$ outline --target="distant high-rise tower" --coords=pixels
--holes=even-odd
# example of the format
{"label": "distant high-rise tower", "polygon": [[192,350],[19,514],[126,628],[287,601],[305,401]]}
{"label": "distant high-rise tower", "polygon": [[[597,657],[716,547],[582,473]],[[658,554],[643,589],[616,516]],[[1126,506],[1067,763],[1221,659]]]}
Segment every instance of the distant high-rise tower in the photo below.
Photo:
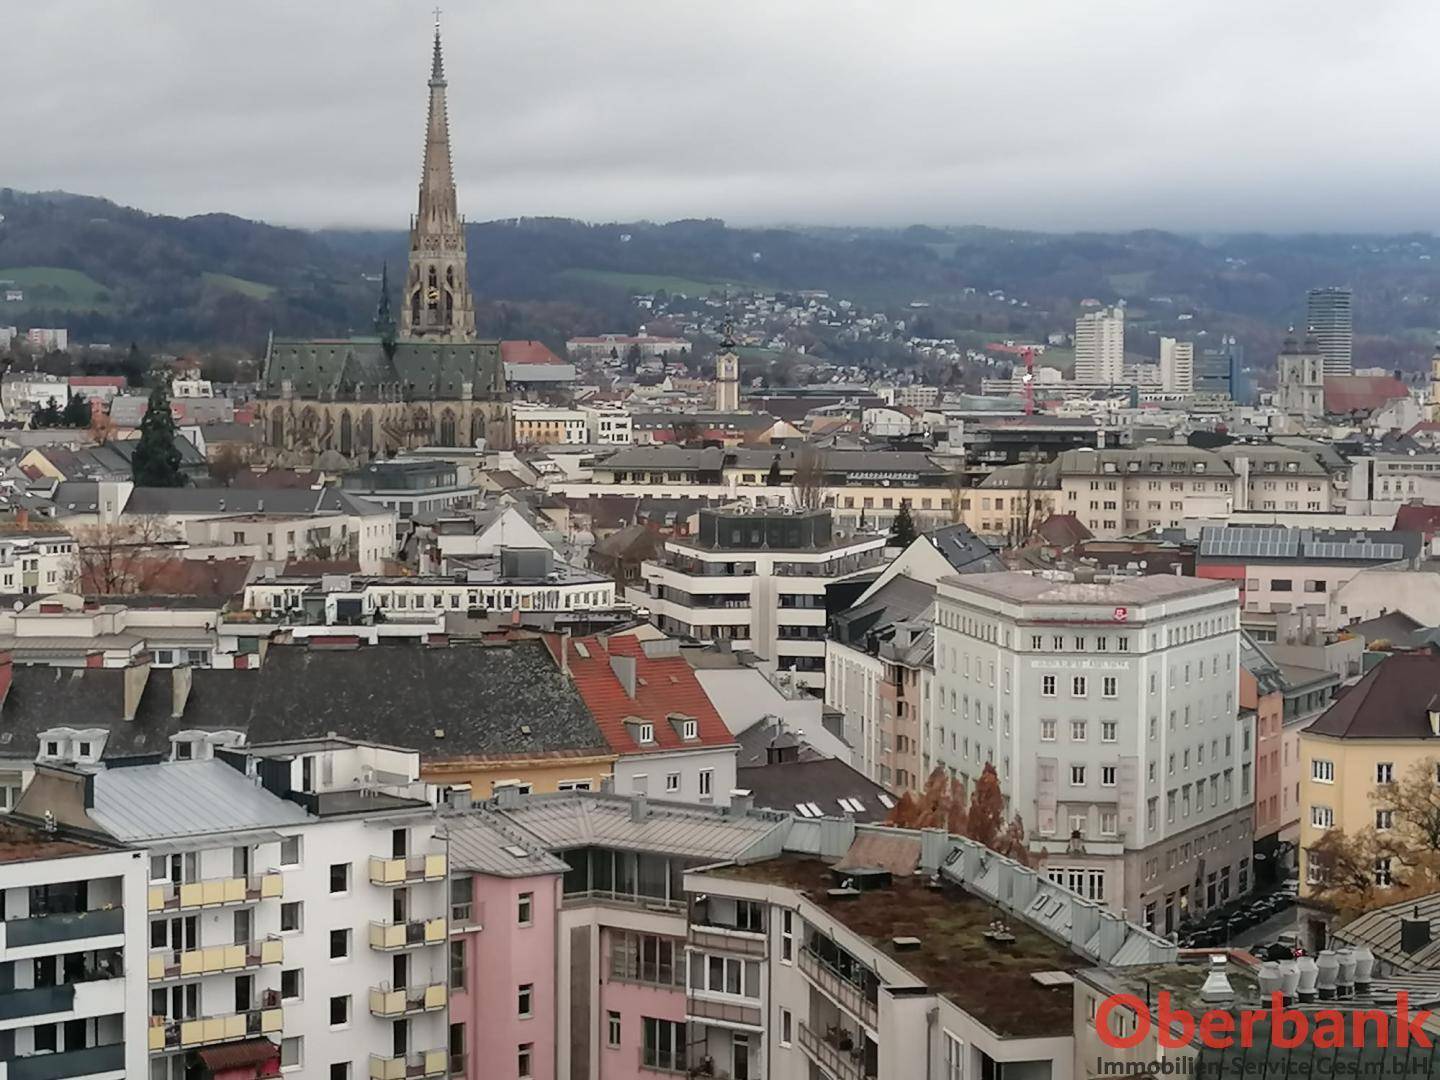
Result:
{"label": "distant high-rise tower", "polygon": [[1307,300],[1307,330],[1317,339],[1324,362],[1324,375],[1349,375],[1353,373],[1352,291],[1348,288],[1330,287],[1309,290]]}
{"label": "distant high-rise tower", "polygon": [[739,360],[732,337],[728,321],[723,332],[720,351],[716,356],[715,395],[715,407],[717,412],[734,412],[739,410]]}
{"label": "distant high-rise tower", "polygon": [[1433,422],[1440,422],[1440,342],[1437,342],[1435,353],[1432,355],[1427,419]]}
{"label": "distant high-rise tower", "polygon": [[1194,346],[1192,342],[1185,342],[1163,336],[1160,340],[1160,372],[1162,388],[1165,392],[1188,394],[1195,390],[1194,374]]}
{"label": "distant high-rise tower", "polygon": [[437,20],[434,39],[423,169],[419,188],[418,211],[412,220],[409,267],[402,310],[401,333],[404,338],[471,340],[475,337],[474,305],[468,282],[464,220],[459,216],[452,168],[440,32]]}
{"label": "distant high-rise tower", "polygon": [[1085,314],[1076,319],[1074,374],[1075,381],[1113,385],[1123,382],[1124,351],[1124,307],[1117,307]]}

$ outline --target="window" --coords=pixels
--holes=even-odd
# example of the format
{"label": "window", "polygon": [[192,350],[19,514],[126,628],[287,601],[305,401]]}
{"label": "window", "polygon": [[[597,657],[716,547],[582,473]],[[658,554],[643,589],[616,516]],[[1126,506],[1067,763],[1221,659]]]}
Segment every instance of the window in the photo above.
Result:
{"label": "window", "polygon": [[794,940],[793,912],[785,908],[782,912],[781,939],[781,960],[784,964],[793,962]]}
{"label": "window", "polygon": [[1381,809],[1375,811],[1375,828],[1379,831],[1385,831],[1391,829],[1393,824],[1393,811],[1389,809]]}
{"label": "window", "polygon": [[281,1000],[299,1000],[302,996],[303,974],[302,969],[295,968],[282,970],[280,981],[280,992]]}
{"label": "window", "polygon": [[1117,770],[1117,766],[1102,766],[1100,770],[1100,778],[1101,786],[1110,787],[1116,786]]}
{"label": "window", "polygon": [[1113,743],[1117,741],[1118,733],[1118,724],[1114,721],[1101,721],[1101,741],[1107,743]]}
{"label": "window", "polygon": [[1071,786],[1083,786],[1085,783],[1085,766],[1081,765],[1072,765],[1070,769],[1070,780]]}
{"label": "window", "polygon": [[684,1023],[680,1022],[644,1017],[642,1021],[642,1066],[657,1070],[679,1072],[684,1070],[686,1041]]}
{"label": "window", "polygon": [[1041,695],[1047,697],[1052,697],[1056,696],[1056,675],[1043,675],[1041,679]]}
{"label": "window", "polygon": [[1113,836],[1118,835],[1118,813],[1111,811],[1101,813],[1101,832],[1102,836]]}
{"label": "window", "polygon": [[329,948],[329,955],[331,959],[341,959],[348,958],[350,951],[350,937],[351,931],[347,929],[334,929],[330,931]]}
{"label": "window", "polygon": [[1312,759],[1312,780],[1324,783],[1334,783],[1334,765],[1332,761],[1321,759]]}
{"label": "window", "polygon": [[791,1046],[793,1038],[793,1019],[790,1010],[782,1007],[779,1010],[779,1044],[783,1047]]}
{"label": "window", "polygon": [[1382,887],[1388,887],[1392,884],[1391,867],[1392,858],[1382,857],[1375,860],[1373,869],[1375,885]]}
{"label": "window", "polygon": [[531,1018],[533,1014],[533,984],[522,984],[518,987],[517,996],[517,1017],[523,1019]]}
{"label": "window", "polygon": [[466,941],[461,938],[449,941],[449,987],[453,989],[463,989],[467,982],[467,956]]}
{"label": "window", "polygon": [[283,902],[280,909],[280,932],[298,932],[303,928],[302,907],[302,901]]}
{"label": "window", "polygon": [[1104,676],[1102,679],[1102,696],[1108,698],[1113,698],[1118,696],[1118,678],[1115,676]]}
{"label": "window", "polygon": [[643,744],[651,743],[655,741],[653,724],[649,723],[643,723],[639,725],[639,736],[638,741]]}
{"label": "window", "polygon": [[1333,809],[1327,806],[1315,805],[1311,809],[1312,826],[1319,828],[1331,828],[1334,823]]}
{"label": "window", "polygon": [[1087,678],[1084,676],[1074,676],[1072,680],[1072,696],[1082,698],[1086,696],[1087,688]]}
{"label": "window", "polygon": [[691,719],[686,719],[682,725],[682,737],[686,740],[695,740],[698,736],[698,721]]}
{"label": "window", "polygon": [[1083,720],[1072,720],[1070,737],[1073,741],[1082,742],[1086,740],[1087,734],[1087,723]]}
{"label": "window", "polygon": [[299,1068],[303,1062],[303,1037],[297,1035],[296,1037],[282,1038],[280,1050],[280,1065],[282,1069],[292,1069]]}
{"label": "window", "polygon": [[329,1006],[329,1022],[332,1027],[347,1025],[350,1018],[350,997],[347,995],[331,996]]}
{"label": "window", "polygon": [[1052,742],[1056,740],[1056,721],[1052,719],[1042,719],[1040,722],[1040,739],[1044,742]]}
{"label": "window", "polygon": [[533,1076],[533,1043],[520,1044],[517,1053],[517,1075],[520,1080],[530,1080]]}
{"label": "window", "polygon": [[713,797],[713,769],[706,769],[700,771],[698,775],[699,779],[699,793],[701,798],[704,799]]}
{"label": "window", "polygon": [[331,1063],[329,1071],[329,1076],[330,1080],[351,1080],[352,1075],[350,1062],[342,1062],[338,1063]]}
{"label": "window", "polygon": [[280,852],[280,865],[286,867],[299,866],[301,859],[301,836],[296,836],[282,837]]}
{"label": "window", "polygon": [[329,892],[333,895],[349,892],[350,864],[346,863],[331,864],[330,869]]}
{"label": "window", "polygon": [[1286,592],[1292,591],[1292,581],[1289,579],[1281,579],[1277,578],[1271,580],[1271,591]]}
{"label": "window", "polygon": [[679,773],[668,773],[665,778],[665,791],[669,793],[679,792],[680,788],[680,781],[681,777]]}
{"label": "window", "polygon": [[607,1045],[611,1048],[618,1048],[621,1043],[621,1013],[610,1010],[607,1015]]}
{"label": "window", "polygon": [[1389,762],[1382,762],[1376,764],[1376,784],[1389,784],[1393,782],[1393,763]]}
{"label": "window", "polygon": [[520,893],[517,899],[517,923],[521,926],[531,926],[533,919],[533,892]]}

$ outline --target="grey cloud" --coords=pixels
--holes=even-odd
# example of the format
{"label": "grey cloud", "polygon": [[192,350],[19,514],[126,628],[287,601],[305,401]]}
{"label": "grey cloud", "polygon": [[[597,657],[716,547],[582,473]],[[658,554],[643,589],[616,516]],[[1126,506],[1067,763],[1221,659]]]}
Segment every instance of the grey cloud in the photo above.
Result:
{"label": "grey cloud", "polygon": [[[547,213],[599,220],[718,215],[736,223],[974,223],[1047,228],[1388,229],[1436,227],[1434,200],[1425,183],[1440,167],[1440,150],[1425,127],[1440,77],[1427,50],[1440,28],[1440,8],[1419,0],[1363,5],[1335,0],[1045,3],[1038,0],[733,0],[723,6],[678,0],[489,0],[457,4],[443,14],[453,139],[462,208],[472,220]],[[414,195],[421,145],[429,39],[428,5],[390,0],[245,0],[241,3],[63,0],[40,6],[9,0],[2,14],[8,106],[0,112],[0,185],[97,193],[152,211],[183,214],[222,210],[286,224],[403,225]]]}

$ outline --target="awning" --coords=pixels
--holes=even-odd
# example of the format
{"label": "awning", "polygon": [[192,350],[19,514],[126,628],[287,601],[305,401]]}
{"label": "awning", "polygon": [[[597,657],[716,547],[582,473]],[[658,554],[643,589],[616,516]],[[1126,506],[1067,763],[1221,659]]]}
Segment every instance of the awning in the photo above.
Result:
{"label": "awning", "polygon": [[212,1072],[236,1069],[263,1064],[279,1058],[280,1049],[276,1043],[266,1038],[256,1038],[198,1050],[197,1054],[205,1066]]}

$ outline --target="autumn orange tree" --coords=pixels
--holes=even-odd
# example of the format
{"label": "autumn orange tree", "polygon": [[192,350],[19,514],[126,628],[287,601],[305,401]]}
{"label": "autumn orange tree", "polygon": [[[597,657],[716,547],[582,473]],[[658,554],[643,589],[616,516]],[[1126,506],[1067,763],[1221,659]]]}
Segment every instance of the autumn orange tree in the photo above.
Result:
{"label": "autumn orange tree", "polygon": [[947,777],[944,767],[938,767],[929,775],[919,797],[907,792],[897,802],[887,819],[889,825],[913,829],[942,828],[954,835],[965,836],[1025,865],[1030,865],[1032,856],[1026,844],[1023,825],[1018,815],[1008,822],[1004,821],[1004,801],[995,767],[987,762],[967,802],[964,786],[958,779]]}

